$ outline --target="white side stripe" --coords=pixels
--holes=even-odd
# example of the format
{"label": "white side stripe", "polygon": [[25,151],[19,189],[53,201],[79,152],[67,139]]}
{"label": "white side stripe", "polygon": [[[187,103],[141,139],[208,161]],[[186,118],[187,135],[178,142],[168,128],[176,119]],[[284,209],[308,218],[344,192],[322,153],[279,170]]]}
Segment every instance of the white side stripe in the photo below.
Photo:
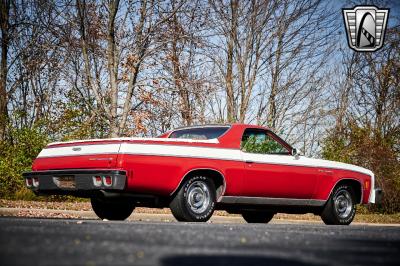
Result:
{"label": "white side stripe", "polygon": [[39,153],[38,158],[46,157],[50,157],[73,156],[87,155],[96,154],[118,154],[121,144],[103,144],[101,145],[81,145],[62,147],[50,148],[44,149]]}
{"label": "white side stripe", "polygon": [[241,161],[241,151],[233,149],[214,148],[202,147],[185,146],[175,145],[167,145],[140,144],[136,144],[122,143],[121,146],[120,153],[127,154],[153,155],[164,156],[188,157],[205,158],[211,159],[230,160],[234,160]]}
{"label": "white side stripe", "polygon": [[372,176],[374,174],[370,170],[354,165],[333,161],[311,158],[306,157],[301,155],[298,159],[294,156],[286,155],[279,155],[269,154],[271,155],[259,154],[247,153],[243,152],[243,160],[250,161],[262,163],[276,164],[289,165],[299,166],[316,167],[339,169],[348,170],[358,172]]}
{"label": "white side stripe", "polygon": [[226,160],[234,160],[241,161],[241,151],[233,149],[213,148],[177,145],[149,144],[139,144],[123,143],[121,144],[110,144],[88,145],[82,145],[62,147],[58,147],[43,149],[38,156],[38,158],[49,157],[74,156],[84,155],[107,154],[119,153],[124,154],[150,155],[161,156],[191,157]]}

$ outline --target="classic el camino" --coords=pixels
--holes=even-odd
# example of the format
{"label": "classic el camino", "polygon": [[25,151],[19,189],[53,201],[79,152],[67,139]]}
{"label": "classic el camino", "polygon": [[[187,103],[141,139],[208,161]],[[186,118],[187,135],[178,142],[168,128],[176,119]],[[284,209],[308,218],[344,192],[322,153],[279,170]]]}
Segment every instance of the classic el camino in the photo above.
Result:
{"label": "classic el camino", "polygon": [[64,194],[90,198],[93,210],[100,219],[123,220],[130,216],[135,207],[140,206],[161,208],[169,207],[177,221],[202,222],[207,221],[216,209],[239,214],[249,223],[268,223],[277,212],[296,213],[313,213],[319,215],[326,224],[349,225],[356,214],[356,205],[374,203],[380,192],[375,186],[374,174],[369,170],[354,165],[300,156],[296,150],[267,128],[243,124],[209,125],[180,128],[164,134],[157,138],[125,138],[99,139],[52,143],[42,150],[33,163],[32,172],[23,173],[27,187],[39,194]]}

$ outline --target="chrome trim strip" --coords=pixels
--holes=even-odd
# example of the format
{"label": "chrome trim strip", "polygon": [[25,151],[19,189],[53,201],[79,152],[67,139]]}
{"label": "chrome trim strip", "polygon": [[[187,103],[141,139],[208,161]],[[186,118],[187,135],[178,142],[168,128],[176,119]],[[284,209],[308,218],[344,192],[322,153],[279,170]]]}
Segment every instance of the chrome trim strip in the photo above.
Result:
{"label": "chrome trim strip", "polygon": [[207,124],[203,125],[198,125],[186,126],[175,128],[171,130],[172,132],[181,130],[197,128],[201,128],[218,127],[225,127],[230,128],[233,126],[230,124]]}
{"label": "chrome trim strip", "polygon": [[223,137],[225,135],[232,129],[232,125],[205,125],[203,126],[191,126],[179,128],[172,130],[171,131],[168,135],[166,139],[178,139],[179,141],[179,138],[170,138],[171,134],[175,132],[190,129],[203,128],[218,127],[222,127],[222,128],[226,127],[227,129],[224,133],[216,138],[215,138],[218,142],[219,145],[219,139]]}
{"label": "chrome trim strip", "polygon": [[262,197],[256,197],[236,196],[223,196],[220,203],[237,204],[246,204],[269,205],[273,205],[296,206],[323,206],[326,202],[325,200],[305,199],[278,198]]}

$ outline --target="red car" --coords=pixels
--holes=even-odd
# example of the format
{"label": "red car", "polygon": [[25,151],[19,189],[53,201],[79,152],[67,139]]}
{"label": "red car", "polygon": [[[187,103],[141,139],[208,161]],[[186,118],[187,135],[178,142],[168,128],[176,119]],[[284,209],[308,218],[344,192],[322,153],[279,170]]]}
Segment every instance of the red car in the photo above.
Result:
{"label": "red car", "polygon": [[39,194],[65,194],[91,198],[93,210],[101,219],[122,220],[130,216],[135,207],[139,206],[163,208],[169,206],[177,221],[203,222],[208,220],[216,208],[239,214],[249,223],[269,222],[276,212],[297,213],[314,213],[320,215],[326,224],[350,224],[355,216],[356,204],[375,203],[375,197],[380,195],[380,189],[375,189],[374,174],[369,170],[353,165],[324,160],[307,158],[298,154],[296,150],[271,131],[264,127],[241,124],[230,125],[210,125],[181,128],[168,132],[157,138],[126,138],[100,139],[52,143],[42,150],[33,164],[31,172],[23,174],[27,187]]}

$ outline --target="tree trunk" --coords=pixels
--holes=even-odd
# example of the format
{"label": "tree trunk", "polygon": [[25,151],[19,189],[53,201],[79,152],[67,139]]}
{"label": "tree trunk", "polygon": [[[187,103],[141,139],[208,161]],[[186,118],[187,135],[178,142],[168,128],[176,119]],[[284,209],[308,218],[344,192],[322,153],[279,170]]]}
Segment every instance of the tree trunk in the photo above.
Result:
{"label": "tree trunk", "polygon": [[186,86],[185,87],[186,78],[182,72],[181,67],[178,49],[179,27],[178,20],[176,14],[175,14],[172,21],[174,29],[172,39],[171,60],[173,71],[173,75],[174,83],[180,97],[180,104],[179,108],[183,122],[186,126],[192,125],[192,113],[189,95],[189,92]]}
{"label": "tree trunk", "polygon": [[92,108],[92,111],[96,113],[97,116],[101,118],[106,118],[109,122],[111,119],[111,113],[105,105],[100,92],[92,78],[89,55],[88,52],[88,43],[85,24],[86,8],[86,4],[85,0],[82,1],[78,0],[76,2],[77,6],[77,10],[79,21],[79,29],[81,37],[80,38],[80,46],[81,46],[84,65],[84,77],[86,85],[88,90],[91,90],[94,94],[97,103],[96,108]]}
{"label": "tree trunk", "polygon": [[278,91],[278,83],[280,72],[280,61],[282,50],[282,37],[283,36],[279,35],[278,45],[276,53],[275,67],[272,71],[272,80],[271,91],[269,97],[269,110],[268,114],[267,123],[268,127],[272,129],[275,129],[277,120],[277,113],[276,98]]}
{"label": "tree trunk", "polygon": [[119,131],[118,116],[118,86],[117,82],[118,70],[118,66],[116,58],[115,30],[115,20],[119,5],[119,0],[109,1],[109,20],[108,24],[107,47],[107,52],[108,70],[110,82],[110,91],[111,103],[110,110],[111,114],[110,125],[110,137],[118,137],[120,133]]}
{"label": "tree trunk", "polygon": [[229,123],[236,122],[236,117],[237,117],[235,105],[235,101],[233,83],[233,73],[234,49],[237,27],[238,5],[238,0],[231,0],[231,26],[230,33],[228,38],[227,61],[227,68],[225,80],[226,80],[227,112],[227,119]]}
{"label": "tree trunk", "polygon": [[0,13],[1,35],[1,64],[0,69],[1,67],[0,74],[0,141],[4,140],[6,136],[6,127],[8,120],[8,111],[7,104],[8,100],[6,87],[7,85],[7,79],[8,69],[7,58],[9,42],[9,19],[10,1],[6,0],[1,0],[0,5],[1,15]]}

